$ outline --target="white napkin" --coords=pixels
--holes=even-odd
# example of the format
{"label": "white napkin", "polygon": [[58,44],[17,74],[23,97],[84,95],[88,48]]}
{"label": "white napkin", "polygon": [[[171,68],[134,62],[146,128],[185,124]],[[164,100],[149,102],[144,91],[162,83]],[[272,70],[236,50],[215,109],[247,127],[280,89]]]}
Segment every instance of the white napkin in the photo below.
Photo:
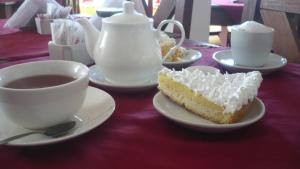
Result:
{"label": "white napkin", "polygon": [[51,27],[52,41],[53,43],[59,45],[73,45],[81,43],[84,43],[84,33],[82,28],[81,25],[74,21],[67,19],[56,19],[51,23]]}
{"label": "white napkin", "polygon": [[67,7],[62,7],[61,5],[57,5],[53,3],[47,3],[47,14],[48,14],[50,19],[62,18],[66,18],[70,13],[72,9],[73,8],[69,6]]}
{"label": "white napkin", "polygon": [[[64,7],[62,6],[54,0],[25,0],[15,13],[8,19],[4,26],[6,28],[19,28],[24,26],[38,13],[46,13],[47,7],[47,2],[55,6],[59,9],[64,9]],[[63,10],[62,15],[66,13]],[[57,15],[58,12],[54,13]]]}

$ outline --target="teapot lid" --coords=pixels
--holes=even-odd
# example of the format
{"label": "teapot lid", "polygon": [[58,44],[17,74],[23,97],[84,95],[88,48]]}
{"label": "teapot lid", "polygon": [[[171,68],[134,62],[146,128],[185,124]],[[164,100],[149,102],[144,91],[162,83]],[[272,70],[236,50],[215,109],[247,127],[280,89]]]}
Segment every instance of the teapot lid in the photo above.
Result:
{"label": "teapot lid", "polygon": [[124,3],[123,1],[123,13],[119,13],[107,18],[104,18],[103,21],[107,23],[125,24],[139,24],[146,23],[152,20],[146,16],[140,13],[136,12],[136,11],[134,7],[134,3],[129,1],[125,1]]}

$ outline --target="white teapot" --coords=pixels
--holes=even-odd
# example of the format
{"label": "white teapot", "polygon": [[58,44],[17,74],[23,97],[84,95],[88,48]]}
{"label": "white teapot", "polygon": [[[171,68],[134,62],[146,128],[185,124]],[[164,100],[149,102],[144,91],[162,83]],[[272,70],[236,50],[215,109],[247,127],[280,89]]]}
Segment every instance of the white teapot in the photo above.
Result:
{"label": "white teapot", "polygon": [[185,32],[181,23],[173,20],[165,20],[160,23],[157,30],[153,28],[153,19],[147,17],[135,11],[133,2],[127,1],[123,3],[123,13],[116,14],[102,20],[102,29],[100,33],[88,20],[83,18],[78,20],[79,24],[81,24],[85,32],[85,40],[88,53],[94,60],[97,66],[99,67],[106,79],[108,81],[114,84],[123,85],[135,85],[144,83],[154,77],[162,67],[163,58],[162,57],[159,44],[160,34],[160,30],[163,25],[167,23],[175,23],[180,29],[182,34],[180,42],[173,48],[169,51],[165,58],[174,53],[176,48],[180,46],[185,38]]}

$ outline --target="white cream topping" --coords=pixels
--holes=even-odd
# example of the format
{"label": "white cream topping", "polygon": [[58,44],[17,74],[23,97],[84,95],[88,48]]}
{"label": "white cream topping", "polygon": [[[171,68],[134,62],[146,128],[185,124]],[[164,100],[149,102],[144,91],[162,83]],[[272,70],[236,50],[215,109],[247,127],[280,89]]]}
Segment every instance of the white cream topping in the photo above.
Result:
{"label": "white cream topping", "polygon": [[268,27],[264,25],[254,21],[247,21],[243,23],[242,24],[237,26],[237,29],[244,31],[251,32],[261,33],[272,32],[273,30],[273,28]]}
{"label": "white cream topping", "polygon": [[239,110],[243,105],[248,103],[249,100],[253,100],[256,96],[260,85],[262,81],[262,77],[259,71],[255,71],[247,73],[222,74],[217,70],[216,74],[206,73],[198,69],[191,71],[184,69],[181,71],[176,71],[165,68],[158,73],[164,74],[173,79],[173,80],[190,88],[196,93],[201,95],[205,97],[212,102],[219,105],[224,107],[225,109],[224,113],[232,113]]}

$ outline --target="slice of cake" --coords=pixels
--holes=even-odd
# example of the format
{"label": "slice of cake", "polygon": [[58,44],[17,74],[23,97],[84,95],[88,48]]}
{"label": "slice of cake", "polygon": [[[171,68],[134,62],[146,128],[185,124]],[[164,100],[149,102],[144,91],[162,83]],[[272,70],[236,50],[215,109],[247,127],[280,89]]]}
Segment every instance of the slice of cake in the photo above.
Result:
{"label": "slice of cake", "polygon": [[198,69],[191,71],[184,69],[181,71],[176,71],[165,68],[159,72],[158,87],[162,93],[178,104],[183,106],[188,110],[204,118],[217,123],[223,123],[225,124],[238,122],[245,114],[251,105],[257,94],[258,89],[262,81],[262,77],[259,71],[255,71],[247,73],[222,74],[218,71],[213,74],[204,72]]}

